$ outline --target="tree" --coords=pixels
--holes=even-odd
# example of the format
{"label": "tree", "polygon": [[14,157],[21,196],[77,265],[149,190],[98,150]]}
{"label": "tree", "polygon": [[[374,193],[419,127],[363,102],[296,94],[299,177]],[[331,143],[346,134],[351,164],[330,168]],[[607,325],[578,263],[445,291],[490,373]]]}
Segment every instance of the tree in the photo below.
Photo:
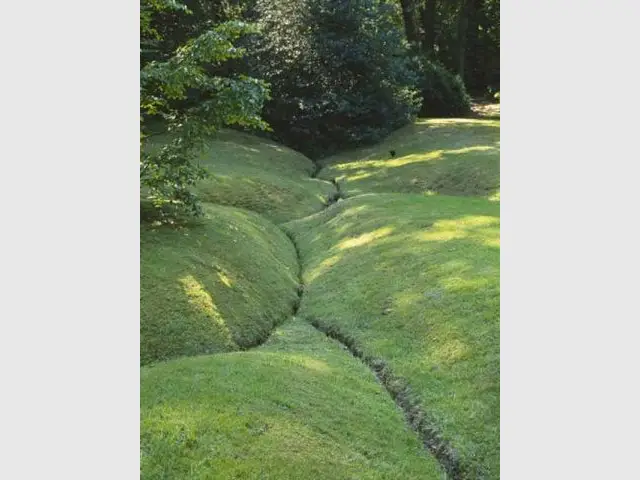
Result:
{"label": "tree", "polygon": [[255,74],[271,83],[273,98],[266,106],[265,116],[281,141],[311,156],[316,157],[364,143],[376,141],[394,129],[410,121],[419,108],[419,99],[415,87],[417,80],[410,67],[407,44],[402,31],[401,11],[394,3],[381,0],[257,0],[258,23],[263,34],[256,45],[252,64]]}
{"label": "tree", "polygon": [[[442,64],[452,72],[460,74],[466,85],[476,93],[484,93],[489,88],[495,90],[499,88],[499,0],[400,0],[399,4],[402,8],[407,38],[414,45],[419,44],[421,54],[430,60]],[[419,30],[415,30],[416,21],[420,26]]]}
{"label": "tree", "polygon": [[436,16],[437,12],[436,7],[436,0],[424,0],[424,4],[420,11],[421,17],[423,35],[422,40],[422,44],[423,52],[430,57],[435,57],[435,49],[434,51],[436,36]]}
{"label": "tree", "polygon": [[417,0],[400,0],[403,15],[403,19],[405,27],[406,35],[408,42],[413,45],[418,45],[420,42],[420,36],[417,23],[416,10],[417,12]]}
{"label": "tree", "polygon": [[[211,28],[191,39],[175,50],[172,55],[160,60],[149,60],[140,71],[141,145],[140,176],[142,194],[157,207],[171,205],[195,214],[200,212],[199,204],[191,189],[195,182],[205,177],[206,171],[194,163],[207,136],[226,125],[238,125],[261,129],[268,128],[260,116],[264,101],[268,99],[268,89],[264,82],[242,75],[227,77],[209,74],[211,67],[218,67],[227,60],[242,57],[246,52],[233,44],[241,36],[256,31],[251,26],[239,21],[229,21]],[[176,12],[189,13],[188,8],[174,0],[144,0],[141,6],[141,46],[158,45],[162,40],[156,21],[158,13]],[[169,139],[158,149],[145,148],[144,141],[150,134],[150,119],[161,119]],[[198,104],[185,107],[182,102],[193,89],[201,94]]]}
{"label": "tree", "polygon": [[460,0],[457,25],[458,29],[457,34],[456,71],[461,78],[465,79],[464,72],[467,40],[469,19],[472,2],[472,0]]}

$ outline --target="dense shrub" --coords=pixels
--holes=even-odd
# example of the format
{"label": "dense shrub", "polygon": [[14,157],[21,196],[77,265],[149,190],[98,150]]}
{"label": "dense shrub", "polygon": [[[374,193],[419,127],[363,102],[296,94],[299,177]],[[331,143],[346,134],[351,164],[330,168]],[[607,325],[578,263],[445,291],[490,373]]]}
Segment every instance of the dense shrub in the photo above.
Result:
{"label": "dense shrub", "polygon": [[271,83],[272,100],[266,104],[264,116],[282,142],[312,157],[318,157],[342,149],[377,141],[393,130],[409,122],[419,109],[419,96],[415,86],[419,80],[410,66],[397,3],[379,0],[258,0],[255,11],[262,35],[256,40],[250,74]]}
{"label": "dense shrub", "polygon": [[429,60],[424,59],[419,62],[421,73],[420,89],[422,94],[423,101],[419,116],[430,117],[448,117],[461,116],[470,112],[471,104],[471,100],[467,92],[464,84],[462,80],[459,76],[452,73],[440,64]]}

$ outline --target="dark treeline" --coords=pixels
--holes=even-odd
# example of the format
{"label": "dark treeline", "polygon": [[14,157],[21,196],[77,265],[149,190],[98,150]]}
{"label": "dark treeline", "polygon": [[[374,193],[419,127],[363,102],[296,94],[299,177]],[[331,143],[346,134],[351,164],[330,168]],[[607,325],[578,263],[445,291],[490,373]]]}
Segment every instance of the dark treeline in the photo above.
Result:
{"label": "dark treeline", "polygon": [[407,38],[413,47],[427,56],[440,62],[451,71],[459,74],[469,92],[478,95],[499,91],[499,0],[400,0]]}
{"label": "dark treeline", "polygon": [[144,149],[141,158],[141,184],[144,196],[156,206],[181,205],[199,211],[190,187],[206,174],[193,163],[206,135],[226,126],[266,132],[279,141],[314,158],[377,141],[418,116],[463,116],[470,112],[470,92],[481,97],[499,90],[499,0],[160,0],[141,0],[141,134],[144,139],[158,123],[170,132],[172,141],[153,152]]}

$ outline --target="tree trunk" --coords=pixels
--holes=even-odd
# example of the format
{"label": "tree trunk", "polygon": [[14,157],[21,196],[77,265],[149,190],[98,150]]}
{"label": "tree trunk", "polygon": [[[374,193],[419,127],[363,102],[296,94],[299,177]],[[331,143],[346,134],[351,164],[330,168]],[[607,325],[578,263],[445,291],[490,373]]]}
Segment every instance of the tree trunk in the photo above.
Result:
{"label": "tree trunk", "polygon": [[457,50],[457,72],[461,78],[464,78],[465,68],[466,44],[468,27],[468,10],[471,0],[460,0],[460,6],[458,18]]}
{"label": "tree trunk", "polygon": [[405,28],[407,39],[411,44],[415,44],[419,45],[420,40],[417,25],[415,2],[417,0],[400,0],[403,16]]}
{"label": "tree trunk", "polygon": [[467,31],[465,43],[465,58],[464,69],[465,76],[463,79],[468,88],[475,91],[482,88],[483,80],[481,77],[484,66],[483,55],[484,50],[480,44],[479,30],[483,13],[483,0],[468,0],[467,17]]}
{"label": "tree trunk", "polygon": [[421,10],[421,18],[423,30],[422,47],[426,55],[430,56],[434,56],[434,47],[436,35],[436,0],[424,0],[424,4]]}

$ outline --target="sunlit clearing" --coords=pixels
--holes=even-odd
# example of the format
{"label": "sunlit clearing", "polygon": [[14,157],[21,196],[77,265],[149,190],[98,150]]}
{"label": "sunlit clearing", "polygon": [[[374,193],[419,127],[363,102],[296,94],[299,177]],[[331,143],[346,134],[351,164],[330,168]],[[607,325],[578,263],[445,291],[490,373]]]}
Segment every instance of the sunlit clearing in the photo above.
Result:
{"label": "sunlit clearing", "polygon": [[346,240],[338,244],[338,248],[341,250],[357,247],[367,244],[375,240],[386,236],[390,234],[394,229],[389,227],[384,227],[377,230],[358,236],[358,237]]}

